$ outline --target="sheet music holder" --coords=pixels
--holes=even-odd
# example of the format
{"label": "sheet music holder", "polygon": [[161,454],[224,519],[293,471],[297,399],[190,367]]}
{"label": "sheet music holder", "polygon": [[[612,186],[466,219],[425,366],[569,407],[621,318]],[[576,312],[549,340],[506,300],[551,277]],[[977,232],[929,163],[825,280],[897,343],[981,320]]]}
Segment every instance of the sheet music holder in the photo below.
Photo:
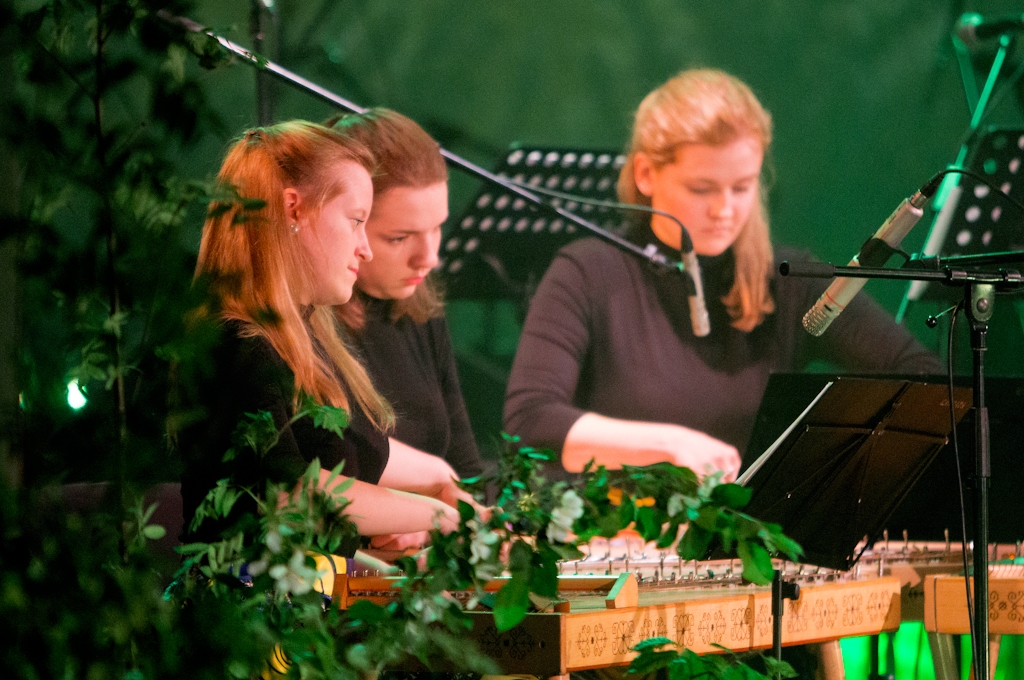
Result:
{"label": "sheet music holder", "polygon": [[[439,268],[445,279],[446,297],[450,299],[466,298],[475,299],[528,297],[560,247],[585,234],[556,215],[535,209],[523,200],[491,185],[485,185],[447,232],[441,247]],[[626,157],[619,151],[539,147],[513,147],[495,169],[495,174],[532,186],[599,200],[616,200],[616,181]],[[623,236],[629,225],[627,216],[609,208],[552,198],[553,204],[575,213],[608,231]]]}
{"label": "sheet music holder", "polygon": [[[1024,250],[1024,225],[1018,212],[1005,197],[974,177],[963,175],[958,177],[958,187],[948,196],[940,217],[949,221],[944,228],[942,241],[936,244],[935,253],[948,257]],[[1012,129],[992,127],[980,136],[970,152],[967,169],[984,177],[991,183],[1016,200],[1024,202],[1024,129]],[[960,290],[914,281],[910,286],[907,294],[911,300],[926,298],[946,300],[957,296]]]}
{"label": "sheet music holder", "polygon": [[[803,546],[807,563],[843,570],[850,569],[860,556],[857,547],[865,537],[874,538],[880,533],[886,521],[947,441],[951,429],[947,386],[907,380],[839,377],[825,385],[788,429],[783,422],[775,431],[786,429],[770,449],[750,466],[757,468],[743,479],[754,492],[745,512],[759,519],[780,524],[784,532]],[[792,403],[793,393],[786,389],[785,380],[770,381],[763,403],[777,401]],[[956,388],[954,402],[958,421],[971,407],[970,389]]]}

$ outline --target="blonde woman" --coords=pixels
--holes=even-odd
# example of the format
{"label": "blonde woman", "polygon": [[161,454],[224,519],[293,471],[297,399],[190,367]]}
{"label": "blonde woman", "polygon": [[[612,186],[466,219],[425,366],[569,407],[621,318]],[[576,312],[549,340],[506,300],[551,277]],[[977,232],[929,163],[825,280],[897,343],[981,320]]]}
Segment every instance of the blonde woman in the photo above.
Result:
{"label": "blonde woman", "polygon": [[[696,338],[691,331],[685,286],[678,275],[663,273],[601,241],[585,238],[564,248],[548,270],[531,303],[510,378],[505,405],[505,428],[530,443],[560,449],[562,468],[577,473],[591,458],[611,468],[667,461],[703,472],[710,469],[736,475],[770,372],[800,370],[814,359],[827,359],[853,372],[940,373],[939,363],[867,296],[859,296],[821,339],[804,333],[799,320],[825,287],[823,282],[776,277],[776,261],[808,258],[807,254],[771,246],[763,171],[772,136],[771,118],[746,84],[718,70],[685,70],[648,95],[639,106],[618,189],[622,200],[647,204],[675,216],[686,226],[699,257],[712,331],[707,337]],[[653,244],[677,261],[682,231],[674,221],[659,215],[636,223],[631,238],[640,245]]]}

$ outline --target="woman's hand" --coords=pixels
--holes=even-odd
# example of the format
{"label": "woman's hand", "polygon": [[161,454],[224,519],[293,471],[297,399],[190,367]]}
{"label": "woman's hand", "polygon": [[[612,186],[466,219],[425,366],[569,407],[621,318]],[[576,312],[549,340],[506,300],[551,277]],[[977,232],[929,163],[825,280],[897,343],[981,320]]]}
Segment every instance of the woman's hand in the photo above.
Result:
{"label": "woman's hand", "polygon": [[460,488],[454,478],[450,478],[440,489],[434,497],[449,506],[457,509],[459,500],[465,502],[474,508],[476,515],[484,521],[489,520],[491,513],[491,509],[478,503],[470,494]]}
{"label": "woman's hand", "polygon": [[737,449],[733,446],[699,431],[679,426],[679,431],[668,447],[674,465],[687,467],[701,476],[719,471],[723,472],[723,481],[730,482],[736,480],[741,464],[741,458]]}
{"label": "woman's hand", "polygon": [[429,543],[429,533],[424,531],[405,534],[386,534],[371,537],[370,542],[371,547],[379,550],[404,551],[412,549],[417,550],[425,546]]}
{"label": "woman's hand", "polygon": [[562,464],[569,472],[580,472],[590,459],[610,469],[620,469],[623,465],[644,466],[662,462],[688,467],[701,476],[721,470],[726,481],[735,480],[741,464],[740,455],[735,447],[697,430],[674,424],[626,420],[606,417],[595,413],[585,413],[570,427],[562,451]]}

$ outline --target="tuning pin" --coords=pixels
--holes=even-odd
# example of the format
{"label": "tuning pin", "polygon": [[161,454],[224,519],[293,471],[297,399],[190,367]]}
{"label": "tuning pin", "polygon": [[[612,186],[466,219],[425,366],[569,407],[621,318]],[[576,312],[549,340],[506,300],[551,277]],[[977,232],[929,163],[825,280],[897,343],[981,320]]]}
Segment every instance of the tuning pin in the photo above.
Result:
{"label": "tuning pin", "polygon": [[944,531],[945,547],[945,552],[949,554],[951,547],[949,530],[947,527]]}
{"label": "tuning pin", "polygon": [[903,535],[903,539],[904,543],[903,550],[904,554],[909,552],[909,545],[908,530],[904,529],[902,533]]}
{"label": "tuning pin", "polygon": [[884,528],[883,533],[884,548],[887,553],[889,549],[889,537],[888,530]]}

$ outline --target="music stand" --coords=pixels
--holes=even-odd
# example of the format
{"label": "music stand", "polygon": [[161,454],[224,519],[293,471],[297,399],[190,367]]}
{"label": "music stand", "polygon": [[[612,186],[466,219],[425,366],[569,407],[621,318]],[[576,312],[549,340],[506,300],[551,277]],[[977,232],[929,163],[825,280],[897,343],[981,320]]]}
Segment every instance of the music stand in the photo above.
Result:
{"label": "music stand", "polygon": [[[439,268],[445,279],[446,297],[450,299],[528,298],[559,248],[584,234],[558,216],[538,211],[522,199],[494,186],[483,187],[463,214],[454,223],[441,247]],[[626,156],[616,151],[514,146],[495,170],[495,174],[536,187],[602,200],[615,200],[618,175]],[[577,214],[620,237],[629,227],[628,219],[611,209],[552,197],[551,203]]]}
{"label": "music stand", "polygon": [[[973,176],[961,175],[956,189],[948,196],[936,223],[948,220],[939,243],[929,243],[925,249],[948,257],[1024,250],[1024,224],[1018,212],[1007,199]],[[989,128],[971,150],[967,169],[984,177],[1012,198],[1024,202],[1024,129]],[[919,280],[908,285],[907,300],[929,299],[944,300],[956,297],[958,291],[942,286],[929,285]]]}
{"label": "music stand", "polygon": [[[861,557],[857,547],[866,535],[870,540],[880,533],[886,521],[945,444],[951,427],[947,386],[907,380],[839,377],[827,384],[762,457],[755,461],[741,478],[754,492],[745,512],[761,520],[780,524],[786,533],[803,546],[806,562],[846,571]],[[787,380],[772,376],[762,403],[790,401],[793,393]],[[971,406],[971,390],[957,387],[955,393],[956,417],[959,421]],[[775,432],[785,428],[786,423],[777,423]]]}

